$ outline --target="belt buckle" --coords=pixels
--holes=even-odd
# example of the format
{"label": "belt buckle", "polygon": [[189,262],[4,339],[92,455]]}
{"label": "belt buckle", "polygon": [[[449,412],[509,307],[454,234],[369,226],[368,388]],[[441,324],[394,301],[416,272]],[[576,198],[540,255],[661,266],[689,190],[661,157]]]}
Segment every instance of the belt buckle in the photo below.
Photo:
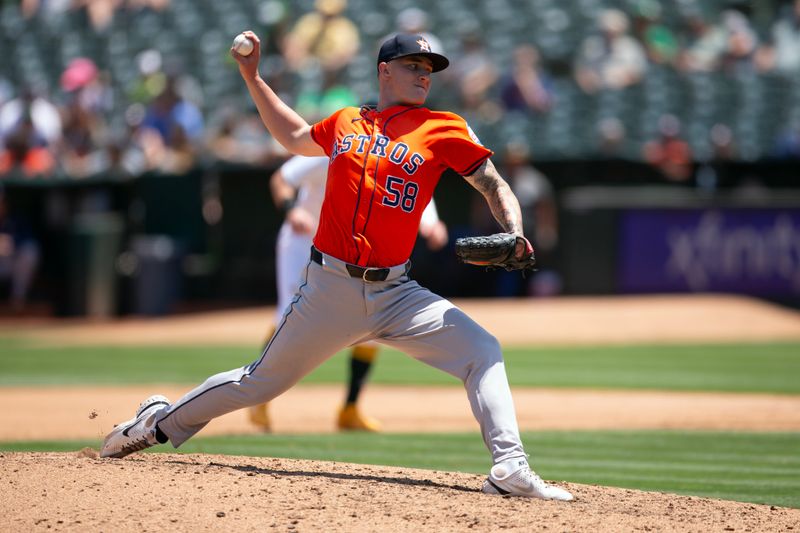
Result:
{"label": "belt buckle", "polygon": [[366,277],[368,272],[370,271],[377,270],[376,268],[364,268],[363,272],[362,273],[362,281],[371,283],[372,281],[367,279]]}

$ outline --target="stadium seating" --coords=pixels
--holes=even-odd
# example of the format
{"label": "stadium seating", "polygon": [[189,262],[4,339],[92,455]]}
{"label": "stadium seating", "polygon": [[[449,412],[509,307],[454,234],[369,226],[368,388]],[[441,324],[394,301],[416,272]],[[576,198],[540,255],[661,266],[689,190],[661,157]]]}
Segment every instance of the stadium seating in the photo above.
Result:
{"label": "stadium seating", "polygon": [[[770,155],[776,137],[792,117],[800,121],[800,77],[789,79],[771,74],[680,73],[671,68],[651,65],[643,83],[623,91],[604,91],[592,96],[584,95],[571,78],[571,61],[583,38],[594,30],[597,13],[608,5],[630,10],[634,2],[621,0],[438,0],[427,5],[434,29],[451,56],[457,55],[463,31],[479,31],[500,71],[508,69],[513,48],[523,42],[534,42],[555,77],[556,105],[549,114],[533,117],[512,112],[502,120],[473,125],[488,142],[502,142],[523,137],[535,144],[539,158],[581,157],[590,155],[596,144],[595,132],[598,121],[609,117],[621,120],[631,141],[642,143],[656,134],[658,118],[668,112],[681,118],[686,139],[701,158],[710,154],[709,130],[716,124],[727,124],[735,135],[740,157],[749,160]],[[0,9],[0,75],[18,89],[28,86],[46,90],[58,100],[60,74],[71,59],[86,55],[110,73],[116,94],[114,114],[123,110],[137,76],[136,55],[150,47],[161,51],[166,64],[177,64],[198,80],[204,91],[203,111],[209,115],[225,101],[238,101],[247,106],[247,94],[227,53],[231,38],[243,28],[252,28],[264,34],[272,30],[259,24],[263,2],[256,0],[173,0],[165,11],[119,9],[106,32],[95,32],[80,12],[67,12],[57,17],[43,13],[26,20],[16,3],[4,2]],[[345,81],[363,100],[374,96],[374,45],[392,29],[396,15],[404,8],[420,4],[413,0],[350,0],[347,13],[363,32],[362,50],[346,72]],[[289,22],[313,6],[313,0],[283,2]],[[665,8],[664,23],[677,25],[678,15]],[[714,9],[721,9],[723,1],[706,3]]]}

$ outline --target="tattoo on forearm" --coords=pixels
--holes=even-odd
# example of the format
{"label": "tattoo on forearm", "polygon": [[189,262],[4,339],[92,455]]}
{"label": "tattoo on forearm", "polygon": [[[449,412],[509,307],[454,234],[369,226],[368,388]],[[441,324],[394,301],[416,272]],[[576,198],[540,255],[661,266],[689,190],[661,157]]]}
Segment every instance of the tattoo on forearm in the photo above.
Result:
{"label": "tattoo on forearm", "polygon": [[507,183],[498,173],[491,160],[487,160],[470,176],[464,178],[485,197],[494,217],[506,232],[522,235],[521,213],[518,201]]}

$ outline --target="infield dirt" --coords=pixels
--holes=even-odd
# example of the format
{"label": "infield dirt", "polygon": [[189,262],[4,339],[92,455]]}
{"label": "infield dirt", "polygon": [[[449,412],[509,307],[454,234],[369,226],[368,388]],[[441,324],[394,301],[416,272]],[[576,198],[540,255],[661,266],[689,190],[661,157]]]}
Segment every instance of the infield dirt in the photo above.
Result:
{"label": "infield dirt", "polygon": [[[491,497],[479,493],[483,477],[470,474],[268,458],[164,454],[132,456],[121,460],[100,460],[95,450],[87,449],[70,453],[0,453],[0,531],[501,531],[791,531],[800,529],[800,510],[559,482],[577,496],[576,502],[562,503]],[[585,344],[768,341],[800,340],[800,313],[745,298],[693,296],[685,297],[569,298],[546,301],[459,302],[462,307],[506,344]],[[797,396],[639,392],[612,392],[527,390],[514,388],[522,429],[656,428],[800,430],[800,400]],[[155,320],[132,319],[102,323],[35,321],[0,324],[0,335],[23,334],[45,344],[134,344],[259,342],[272,311],[262,308]],[[0,410],[0,440],[71,438],[100,438],[114,423],[127,417],[143,395],[160,390],[108,387],[91,389],[0,389],[0,403],[14,408]],[[390,431],[478,431],[461,390],[369,387],[364,400],[371,414],[379,416]],[[275,401],[274,412],[277,432],[331,430],[333,413],[320,405],[335,407],[343,394],[340,387],[299,387]],[[202,434],[250,431],[239,412],[212,423]],[[186,391],[184,386],[165,391],[174,396]]]}

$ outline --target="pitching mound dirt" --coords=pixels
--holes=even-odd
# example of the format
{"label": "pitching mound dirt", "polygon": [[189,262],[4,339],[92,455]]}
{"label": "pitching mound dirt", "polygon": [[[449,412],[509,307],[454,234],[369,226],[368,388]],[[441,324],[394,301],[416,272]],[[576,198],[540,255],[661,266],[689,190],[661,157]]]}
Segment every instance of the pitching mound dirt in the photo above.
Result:
{"label": "pitching mound dirt", "polygon": [[86,450],[73,453],[32,454],[0,453],[0,509],[3,531],[325,531],[329,532],[508,531],[788,531],[800,524],[800,510],[560,482],[577,497],[569,503],[489,496],[479,493],[483,477],[469,474],[321,462],[245,457],[161,454],[144,454],[119,460],[99,459]]}

